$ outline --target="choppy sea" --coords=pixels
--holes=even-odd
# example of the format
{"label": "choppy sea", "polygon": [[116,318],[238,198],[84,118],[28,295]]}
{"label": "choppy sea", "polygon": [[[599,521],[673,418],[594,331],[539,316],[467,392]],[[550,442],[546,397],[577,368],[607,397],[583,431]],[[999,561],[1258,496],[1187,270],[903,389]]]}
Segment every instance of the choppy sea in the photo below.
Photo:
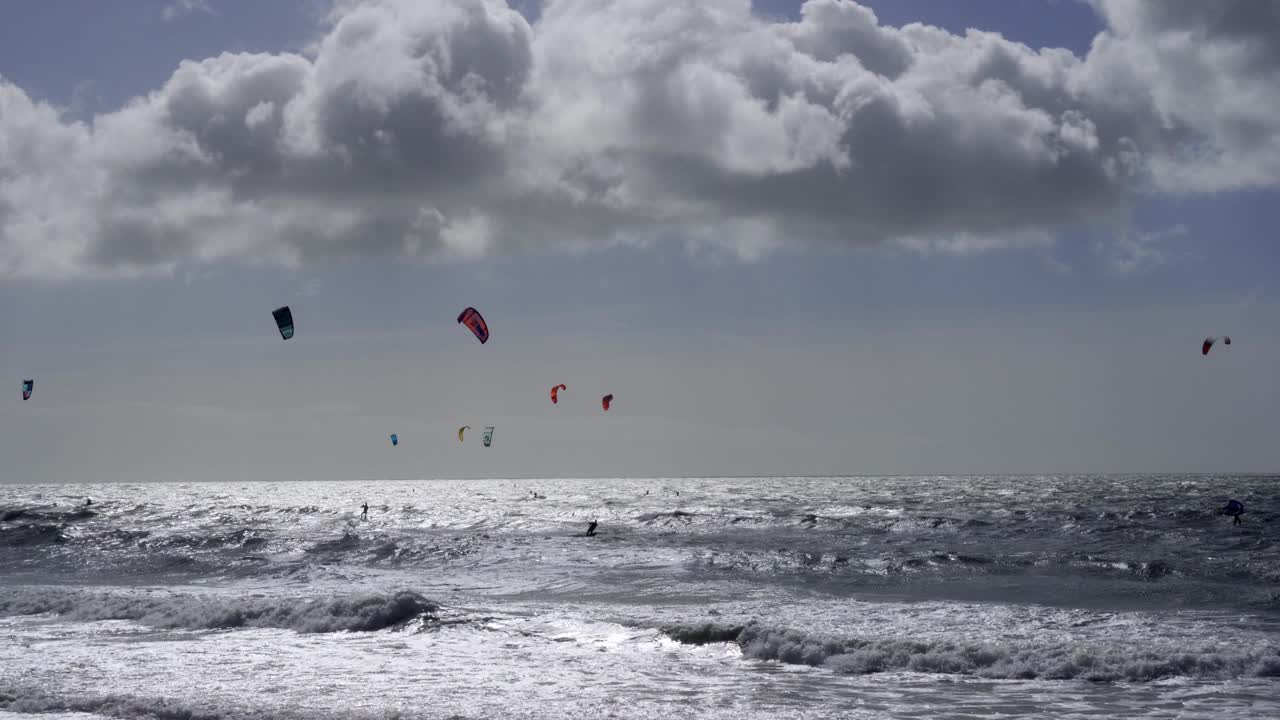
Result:
{"label": "choppy sea", "polygon": [[[587,479],[95,485],[0,485],[0,718],[736,718],[1280,718],[1280,536],[1276,477],[1150,475]],[[1231,497],[1246,503],[1242,526],[1216,512]],[[582,535],[592,517],[599,521],[596,537]]]}

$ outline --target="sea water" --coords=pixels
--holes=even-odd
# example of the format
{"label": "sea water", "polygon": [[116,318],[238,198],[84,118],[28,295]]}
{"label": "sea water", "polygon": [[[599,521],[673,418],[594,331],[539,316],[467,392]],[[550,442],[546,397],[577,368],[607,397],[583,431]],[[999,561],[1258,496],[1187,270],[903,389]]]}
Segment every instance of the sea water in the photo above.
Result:
{"label": "sea water", "polygon": [[[820,718],[1280,718],[1280,551],[1275,476],[1010,476],[582,479],[91,485],[0,485],[0,718]],[[1240,527],[1216,512],[1233,496],[1249,509]],[[596,536],[583,536],[590,519],[599,519]]]}

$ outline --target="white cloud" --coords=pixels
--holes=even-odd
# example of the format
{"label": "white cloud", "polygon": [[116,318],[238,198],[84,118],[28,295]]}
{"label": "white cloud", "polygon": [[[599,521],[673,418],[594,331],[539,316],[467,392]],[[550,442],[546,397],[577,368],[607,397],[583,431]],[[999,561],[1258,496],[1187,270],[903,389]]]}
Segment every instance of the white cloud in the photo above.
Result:
{"label": "white cloud", "polygon": [[[295,266],[323,257],[371,255],[472,258],[502,252],[680,239],[750,261],[785,243],[872,243],[892,240],[923,251],[959,252],[1047,243],[1059,226],[1116,218],[1139,190],[1191,192],[1280,185],[1280,51],[1280,32],[1248,2],[1146,4],[1098,0],[1109,26],[1084,59],[1063,50],[1036,51],[988,32],[957,34],[918,24],[897,28],[880,25],[871,11],[847,0],[808,0],[797,23],[754,17],[748,0],[548,0],[534,26],[500,0],[370,0],[340,3],[308,54],[228,54],[181,64],[164,86],[88,123],[75,123],[0,78],[0,273],[27,276],[168,272],[221,260]],[[1217,102],[1196,101],[1195,88],[1204,88]]]}
{"label": "white cloud", "polygon": [[167,22],[173,21],[185,16],[199,12],[209,15],[217,15],[209,4],[207,0],[177,0],[163,7],[161,13],[162,19]]}
{"label": "white cloud", "polygon": [[1177,225],[1161,231],[1153,232],[1138,232],[1131,229],[1119,231],[1110,241],[1102,243],[1099,247],[1105,258],[1108,269],[1113,273],[1126,274],[1144,271],[1167,262],[1169,258],[1168,252],[1160,247],[1161,243],[1170,239],[1188,236],[1188,229],[1182,225]]}
{"label": "white cloud", "polygon": [[1099,93],[1123,99],[1132,112],[1152,113],[1170,144],[1150,156],[1153,183],[1160,189],[1181,192],[1206,192],[1250,188],[1274,187],[1280,184],[1280,4],[1271,0],[1234,0],[1225,2],[1116,0],[1094,1],[1110,27],[1094,41],[1085,80]]}
{"label": "white cloud", "polygon": [[300,297],[314,297],[319,295],[323,286],[323,281],[317,277],[312,277],[305,281],[300,289],[296,294]]}
{"label": "white cloud", "polygon": [[976,235],[968,233],[957,233],[935,236],[905,236],[898,239],[898,245],[922,255],[942,254],[957,255],[970,255],[1002,248],[1022,248],[1048,251],[1054,243],[1054,236],[1042,231],[1026,231],[1021,233]]}

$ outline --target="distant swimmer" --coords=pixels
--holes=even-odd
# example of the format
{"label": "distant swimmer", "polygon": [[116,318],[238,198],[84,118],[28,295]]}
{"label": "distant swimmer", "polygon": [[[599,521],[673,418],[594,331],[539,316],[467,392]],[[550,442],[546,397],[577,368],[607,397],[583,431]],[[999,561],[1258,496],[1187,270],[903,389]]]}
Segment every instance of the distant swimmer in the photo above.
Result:
{"label": "distant swimmer", "polygon": [[363,520],[367,520],[368,505],[366,501],[362,506],[362,510],[361,519]]}
{"label": "distant swimmer", "polygon": [[589,537],[594,536],[598,522],[595,518],[589,524],[588,528],[585,535]]}
{"label": "distant swimmer", "polygon": [[1233,526],[1242,524],[1242,516],[1245,511],[1244,505],[1239,500],[1231,499],[1221,511],[1222,513],[1233,517]]}
{"label": "distant swimmer", "polygon": [[87,507],[91,505],[92,504],[92,500],[90,498],[86,497],[85,506]]}

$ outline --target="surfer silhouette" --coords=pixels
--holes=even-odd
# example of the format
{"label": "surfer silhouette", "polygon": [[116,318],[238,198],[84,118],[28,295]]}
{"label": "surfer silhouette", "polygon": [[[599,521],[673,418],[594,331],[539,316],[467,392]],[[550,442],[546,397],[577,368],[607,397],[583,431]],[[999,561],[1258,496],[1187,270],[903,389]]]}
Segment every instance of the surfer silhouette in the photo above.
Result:
{"label": "surfer silhouette", "polygon": [[589,537],[594,536],[598,522],[595,518],[589,524],[588,528],[585,535]]}
{"label": "surfer silhouette", "polygon": [[1242,525],[1242,516],[1245,511],[1244,504],[1235,499],[1231,499],[1221,511],[1223,513],[1233,517],[1233,526]]}
{"label": "surfer silhouette", "polygon": [[368,505],[366,501],[362,506],[362,510],[361,519],[363,520],[367,520]]}

